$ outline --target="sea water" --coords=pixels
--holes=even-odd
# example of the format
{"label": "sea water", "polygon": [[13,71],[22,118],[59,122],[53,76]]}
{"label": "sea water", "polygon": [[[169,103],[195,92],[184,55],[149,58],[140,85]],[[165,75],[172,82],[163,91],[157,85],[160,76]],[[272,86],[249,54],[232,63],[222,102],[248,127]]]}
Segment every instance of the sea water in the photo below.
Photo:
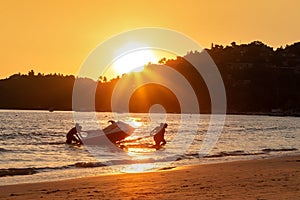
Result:
{"label": "sea water", "polygon": [[[274,156],[300,153],[300,118],[290,117],[231,115],[227,115],[220,135],[216,135],[216,144],[212,143],[211,150],[202,156],[200,149],[205,140],[211,117],[210,115],[201,115],[200,121],[191,114],[156,114],[142,113],[138,114],[90,113],[81,113],[81,122],[86,130],[106,127],[108,120],[121,120],[134,125],[136,129],[124,144],[130,144],[134,147],[141,144],[140,148],[120,148],[113,145],[109,147],[89,147],[65,144],[65,135],[79,119],[74,120],[74,113],[70,111],[63,112],[5,110],[0,110],[0,185],[57,180],[107,174],[153,171],[184,165],[231,161],[236,160],[264,158]],[[150,148],[153,143],[153,139],[150,132],[155,126],[164,121],[168,123],[165,136],[167,143],[162,149]],[[172,142],[179,133],[185,135],[176,143]],[[89,122],[91,114],[96,116],[96,120]],[[183,115],[190,120],[181,121]],[[193,128],[196,124],[197,129]]]}

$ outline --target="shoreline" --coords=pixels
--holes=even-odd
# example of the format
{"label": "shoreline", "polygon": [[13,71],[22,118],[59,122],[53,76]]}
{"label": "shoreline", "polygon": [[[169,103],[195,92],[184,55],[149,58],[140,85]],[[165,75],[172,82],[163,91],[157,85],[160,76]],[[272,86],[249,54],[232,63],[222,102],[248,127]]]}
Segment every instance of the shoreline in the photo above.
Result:
{"label": "shoreline", "polygon": [[[239,112],[233,111],[229,111],[231,112],[221,113],[213,113],[217,115],[219,114],[230,115],[235,115],[254,116],[261,116],[280,117],[300,117],[300,113],[298,112],[290,112],[284,111],[275,113],[271,111],[267,112],[253,111],[243,111]],[[0,108],[0,110],[5,111],[10,111],[8,112],[15,111],[39,111],[52,113],[53,112],[87,112],[106,113],[110,113],[113,111],[103,111],[83,110],[79,110],[75,111],[71,109],[60,109],[54,110],[34,108],[27,108],[29,109],[21,108]],[[178,113],[170,112],[167,114],[199,114],[210,115],[212,114],[208,112],[200,113]],[[138,114],[144,114],[144,112],[133,112],[131,113]]]}
{"label": "shoreline", "polygon": [[[113,165],[111,166],[105,166],[97,167],[99,164],[99,162],[93,162],[81,163],[86,166],[90,165],[90,167],[79,167],[64,169],[65,166],[55,167],[59,170],[46,171],[45,172],[46,167],[36,168],[14,168],[0,169],[0,180],[2,179],[2,183],[0,182],[0,187],[3,186],[15,185],[24,184],[34,184],[46,182],[53,182],[60,181],[77,179],[82,178],[88,178],[100,176],[113,175],[119,175],[124,174],[137,173],[138,172],[131,172],[138,169],[140,173],[159,172],[163,170],[173,169],[177,170],[185,167],[203,165],[218,164],[235,162],[244,161],[259,160],[295,156],[300,156],[300,152],[298,149],[294,149],[298,151],[291,151],[288,149],[286,149],[290,151],[286,153],[282,152],[278,154],[275,152],[270,154],[256,153],[252,155],[246,153],[247,156],[243,156],[234,152],[231,154],[227,157],[219,156],[222,154],[218,154],[206,157],[192,159],[187,162],[183,162],[179,161],[168,163],[142,163],[140,167],[137,167],[138,163]],[[12,175],[5,176],[5,169],[7,173]],[[42,168],[44,171],[38,171]],[[129,167],[132,165],[134,167]],[[90,171],[94,171],[91,173]],[[38,175],[37,177],[34,175]]]}
{"label": "shoreline", "polygon": [[0,199],[35,199],[39,198],[56,199],[139,199],[155,199],[159,198],[164,199],[239,199],[291,199],[300,198],[300,155],[292,155],[288,156],[274,157],[262,159],[237,161],[219,163],[194,165],[178,167],[174,169],[170,169],[152,172],[125,174],[101,175],[94,177],[89,177],[47,182],[19,184],[13,185],[0,186]]}

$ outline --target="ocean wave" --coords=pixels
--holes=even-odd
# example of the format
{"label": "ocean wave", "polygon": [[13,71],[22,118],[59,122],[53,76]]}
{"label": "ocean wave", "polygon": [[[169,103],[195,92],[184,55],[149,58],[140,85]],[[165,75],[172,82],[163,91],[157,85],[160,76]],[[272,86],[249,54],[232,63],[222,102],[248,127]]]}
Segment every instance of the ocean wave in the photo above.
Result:
{"label": "ocean wave", "polygon": [[182,156],[178,160],[184,159],[201,158],[215,158],[220,157],[237,156],[243,156],[260,155],[265,153],[263,152],[253,152],[253,153],[242,151],[244,150],[238,150],[234,151],[223,151],[215,154],[207,155],[203,155],[196,153],[186,154]]}
{"label": "ocean wave", "polygon": [[102,167],[107,166],[107,165],[101,162],[77,162],[79,163],[75,163],[75,164],[71,166],[74,166],[78,168],[87,168]]}
{"label": "ocean wave", "polygon": [[[18,146],[23,145],[37,145],[41,146],[48,145],[63,145],[67,144],[63,141],[55,142],[37,142],[31,141],[28,141],[24,142],[18,142],[17,144]],[[0,147],[0,151],[1,153],[1,149]]]}
{"label": "ocean wave", "polygon": [[36,169],[32,168],[10,168],[8,169],[0,169],[0,177],[8,176],[25,175],[31,175],[39,172]]}
{"label": "ocean wave", "polygon": [[67,143],[63,142],[29,142],[31,141],[24,143],[19,143],[19,145],[62,145]]}
{"label": "ocean wave", "polygon": [[[35,141],[46,140],[53,141],[53,139],[58,140],[62,140],[63,137],[64,139],[64,135],[62,135],[55,133],[56,134],[45,132],[27,132],[27,133],[8,131],[10,132],[0,132],[0,141],[8,141],[12,140],[14,141],[18,140],[20,142],[26,140],[28,140],[25,144],[29,143],[30,145],[30,141]],[[50,143],[52,142],[47,142]]]}
{"label": "ocean wave", "polygon": [[63,141],[58,141],[60,142],[48,142],[34,143],[37,145],[62,145],[67,144]]}
{"label": "ocean wave", "polygon": [[[0,177],[13,176],[30,175],[43,172],[47,172],[57,170],[71,169],[82,168],[95,168],[108,166],[119,165],[141,164],[143,163],[166,162],[174,160],[178,161],[181,160],[185,160],[199,158],[216,158],[232,156],[251,156],[267,154],[271,152],[290,151],[297,151],[297,148],[278,148],[280,149],[265,148],[260,151],[256,152],[247,152],[242,150],[230,151],[224,151],[209,155],[201,155],[197,153],[190,153],[182,155],[176,155],[168,157],[161,158],[156,160],[152,158],[141,160],[126,160],[128,159],[120,160],[113,160],[102,162],[75,162],[77,163],[62,166],[52,167],[43,167],[21,168],[16,168],[0,169]],[[3,148],[0,148],[0,152],[11,151]]]}
{"label": "ocean wave", "polygon": [[5,141],[18,138],[18,135],[16,134],[10,133],[12,134],[6,133],[1,133],[0,136],[0,141]]}
{"label": "ocean wave", "polygon": [[28,168],[14,168],[0,169],[0,177],[8,176],[25,175],[30,175],[42,172],[50,171],[55,170],[71,168],[73,166],[68,165],[67,166],[51,167],[46,167],[34,168],[36,167]]}
{"label": "ocean wave", "polygon": [[283,151],[281,152],[288,151],[296,151],[299,149],[295,148],[281,148],[277,149],[267,148],[266,149],[262,149],[262,151],[266,153],[273,152],[280,152]]}
{"label": "ocean wave", "polygon": [[209,155],[200,155],[197,153],[186,154],[182,156],[178,159],[177,160],[187,159],[198,158],[215,158],[219,157],[238,156],[250,156],[261,155],[266,154],[272,152],[277,152],[294,151],[298,151],[298,149],[296,148],[283,148],[277,149],[267,148],[262,150],[258,152],[246,152],[242,150],[230,151],[223,151],[215,154]]}
{"label": "ocean wave", "polygon": [[227,152],[223,151],[216,154],[204,156],[206,158],[224,157],[231,156],[245,156],[260,155],[264,154],[264,152],[252,152],[254,153],[247,152],[240,150],[236,150],[238,151],[231,151]]}
{"label": "ocean wave", "polygon": [[0,148],[0,152],[9,152],[13,150],[9,150],[4,148]]}
{"label": "ocean wave", "polygon": [[30,175],[38,173],[51,171],[58,170],[68,169],[83,168],[88,168],[101,167],[108,166],[100,162],[78,162],[78,163],[67,165],[55,167],[41,167],[23,168],[14,168],[0,169],[0,177],[9,176],[26,175]]}

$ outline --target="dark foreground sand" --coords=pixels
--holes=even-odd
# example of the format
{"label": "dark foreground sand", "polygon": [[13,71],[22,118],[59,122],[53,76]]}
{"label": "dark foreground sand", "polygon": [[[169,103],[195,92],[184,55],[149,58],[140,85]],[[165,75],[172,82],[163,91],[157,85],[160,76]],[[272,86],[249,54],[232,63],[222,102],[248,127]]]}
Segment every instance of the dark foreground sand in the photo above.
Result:
{"label": "dark foreground sand", "polygon": [[300,156],[292,156],[288,157],[226,163],[193,166],[157,172],[134,174],[110,175],[53,182],[4,186],[0,186],[0,199],[198,199],[283,199],[300,199]]}

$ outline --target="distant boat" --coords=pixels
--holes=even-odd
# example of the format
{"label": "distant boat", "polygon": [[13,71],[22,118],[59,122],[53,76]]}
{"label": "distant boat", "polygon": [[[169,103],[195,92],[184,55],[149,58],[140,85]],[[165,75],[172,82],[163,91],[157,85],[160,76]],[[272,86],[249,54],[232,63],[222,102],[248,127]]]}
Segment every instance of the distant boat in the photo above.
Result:
{"label": "distant boat", "polygon": [[[116,121],[118,122],[114,122],[102,130],[94,130],[82,131],[80,134],[80,138],[86,146],[87,145],[99,145],[107,143],[109,141],[112,143],[116,143],[126,138],[132,134],[135,129],[130,125],[121,121]],[[83,134],[87,132],[87,135]]]}

